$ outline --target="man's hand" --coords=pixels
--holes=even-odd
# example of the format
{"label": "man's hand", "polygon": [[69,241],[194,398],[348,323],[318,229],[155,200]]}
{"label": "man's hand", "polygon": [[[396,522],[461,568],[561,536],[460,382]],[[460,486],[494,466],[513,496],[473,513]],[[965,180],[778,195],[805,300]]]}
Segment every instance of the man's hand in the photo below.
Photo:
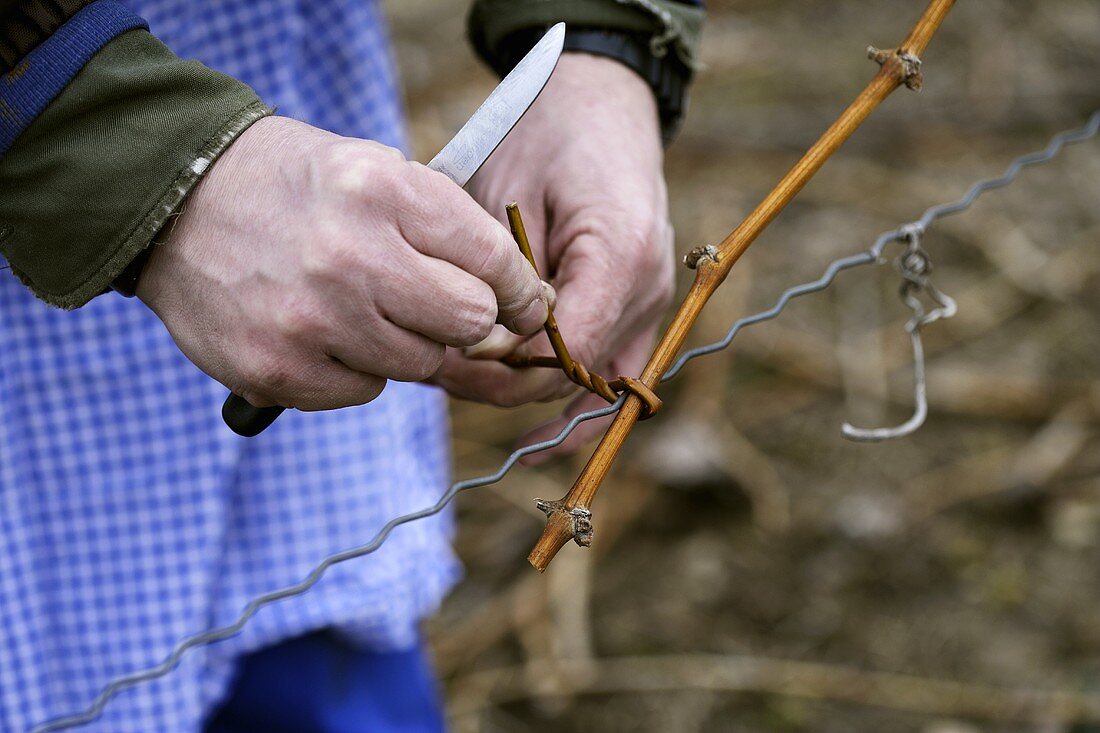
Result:
{"label": "man's hand", "polygon": [[[653,92],[639,76],[616,60],[570,52],[562,57],[543,94],[471,182],[470,192],[490,212],[502,218],[508,201],[519,201],[540,270],[557,288],[556,318],[572,355],[591,369],[611,378],[619,375],[638,376],[653,344],[659,319],[673,293],[672,232],[668,219],[658,116]],[[552,354],[544,334],[527,339],[496,329],[487,341],[464,352],[450,348],[441,370],[432,379],[458,396],[505,405],[562,397],[575,389],[560,373],[545,369],[517,370],[486,360],[512,353]],[[604,404],[598,397],[583,396],[568,407],[565,417],[529,435],[526,441],[551,437],[572,414]],[[566,451],[601,428],[592,422],[581,425],[565,447]]]}
{"label": "man's hand", "polygon": [[443,175],[406,160],[397,150],[371,142],[340,137],[288,119],[273,117],[255,122],[219,159],[188,200],[166,243],[157,246],[140,279],[138,295],[163,320],[182,351],[203,370],[258,407],[275,404],[309,410],[330,409],[367,402],[380,395],[386,380],[421,381],[440,367],[446,346],[465,347],[483,341],[497,322],[518,334],[531,334],[544,323],[552,290],[542,284],[517,249],[507,230]]}

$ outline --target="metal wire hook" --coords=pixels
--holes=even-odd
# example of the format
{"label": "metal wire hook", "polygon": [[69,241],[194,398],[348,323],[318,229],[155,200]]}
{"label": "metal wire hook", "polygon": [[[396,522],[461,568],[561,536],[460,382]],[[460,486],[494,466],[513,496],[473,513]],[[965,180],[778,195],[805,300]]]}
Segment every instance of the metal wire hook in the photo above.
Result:
{"label": "metal wire hook", "polygon": [[[895,265],[903,280],[899,293],[902,300],[913,313],[913,317],[905,324],[912,343],[914,370],[914,399],[915,407],[913,415],[903,423],[892,427],[868,428],[858,428],[847,422],[842,425],[842,433],[847,439],[859,442],[877,442],[907,436],[916,431],[925,422],[928,412],[924,352],[920,328],[939,319],[952,317],[958,311],[956,302],[936,287],[928,278],[932,268],[930,259],[921,246],[920,239],[923,229],[919,224],[899,228],[897,240],[907,242],[906,250],[895,259]],[[927,312],[918,296],[923,291],[937,306]]]}

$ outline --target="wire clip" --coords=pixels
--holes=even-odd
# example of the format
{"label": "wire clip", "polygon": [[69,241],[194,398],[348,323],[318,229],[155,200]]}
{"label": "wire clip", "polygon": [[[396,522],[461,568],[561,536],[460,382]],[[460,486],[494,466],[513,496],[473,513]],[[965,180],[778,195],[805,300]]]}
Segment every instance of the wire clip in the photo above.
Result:
{"label": "wire clip", "polygon": [[[921,334],[922,327],[942,318],[951,318],[957,311],[957,305],[955,301],[937,288],[932,282],[929,275],[933,268],[930,258],[921,245],[923,228],[919,223],[904,226],[898,229],[897,240],[906,242],[906,249],[895,259],[895,266],[903,280],[899,290],[900,297],[913,314],[905,327],[911,338],[914,360],[914,395],[915,409],[913,415],[905,422],[893,427],[859,428],[845,422],[842,427],[843,436],[857,442],[877,442],[911,435],[925,422],[928,410],[926,388],[925,359]],[[923,292],[936,306],[927,312],[919,296]]]}

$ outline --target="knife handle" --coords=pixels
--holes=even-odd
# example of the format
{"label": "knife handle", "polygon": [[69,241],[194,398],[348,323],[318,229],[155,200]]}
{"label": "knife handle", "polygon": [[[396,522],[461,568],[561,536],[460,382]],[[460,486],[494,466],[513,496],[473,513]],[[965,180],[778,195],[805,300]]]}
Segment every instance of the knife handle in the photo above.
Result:
{"label": "knife handle", "polygon": [[239,395],[232,393],[225,400],[222,410],[222,416],[226,425],[237,434],[246,437],[254,437],[271,425],[286,408],[280,406],[256,407]]}

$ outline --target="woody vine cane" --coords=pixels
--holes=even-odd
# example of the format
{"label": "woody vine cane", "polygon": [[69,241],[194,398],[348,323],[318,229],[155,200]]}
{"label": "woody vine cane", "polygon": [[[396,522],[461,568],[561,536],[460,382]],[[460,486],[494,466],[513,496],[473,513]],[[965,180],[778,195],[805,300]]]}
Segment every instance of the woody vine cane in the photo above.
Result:
{"label": "woody vine cane", "polygon": [[[545,529],[527,559],[537,569],[543,572],[558,552],[571,538],[584,547],[592,540],[591,503],[637,420],[652,415],[660,403],[653,391],[683,345],[688,334],[711,295],[723,283],[736,261],[823,165],[886,98],[902,84],[918,92],[922,85],[921,56],[953,5],[955,0],[931,0],[905,40],[897,48],[884,50],[869,47],[867,55],[881,67],[861,93],[751,213],[720,244],[696,248],[685,257],[685,264],[696,271],[694,282],[654,350],[640,378],[608,382],[571,360],[551,315],[545,327],[557,356],[506,361],[514,366],[557,366],[573,381],[611,401],[617,398],[616,390],[626,390],[625,401],[570,491],[558,501],[538,500],[538,506],[549,516]],[[521,249],[526,241],[517,207],[509,206],[509,219]]]}

